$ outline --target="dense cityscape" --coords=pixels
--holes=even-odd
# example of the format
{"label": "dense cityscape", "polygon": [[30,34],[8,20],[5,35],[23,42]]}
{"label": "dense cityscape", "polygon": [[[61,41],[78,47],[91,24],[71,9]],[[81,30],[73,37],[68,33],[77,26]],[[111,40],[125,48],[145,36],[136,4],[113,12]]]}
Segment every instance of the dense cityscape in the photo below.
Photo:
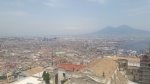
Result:
{"label": "dense cityscape", "polygon": [[0,84],[150,84],[150,0],[0,0]]}
{"label": "dense cityscape", "polygon": [[[40,37],[11,37],[9,38],[1,38],[0,41],[1,45],[0,46],[0,76],[2,80],[0,80],[0,84],[45,84],[44,80],[42,80],[42,75],[44,71],[46,71],[50,74],[50,78],[49,80],[51,84],[62,84],[61,81],[63,80],[65,81],[63,84],[119,84],[135,84],[139,82],[140,74],[139,69],[140,71],[140,60],[145,53],[137,53],[137,51],[133,50],[129,50],[119,49],[119,43],[120,45],[123,41],[130,40],[126,38],[117,38],[119,39],[111,38],[103,38],[105,37],[97,38],[74,37],[52,37],[48,38]],[[148,79],[146,84],[149,84]],[[129,38],[132,39],[134,38]]]}

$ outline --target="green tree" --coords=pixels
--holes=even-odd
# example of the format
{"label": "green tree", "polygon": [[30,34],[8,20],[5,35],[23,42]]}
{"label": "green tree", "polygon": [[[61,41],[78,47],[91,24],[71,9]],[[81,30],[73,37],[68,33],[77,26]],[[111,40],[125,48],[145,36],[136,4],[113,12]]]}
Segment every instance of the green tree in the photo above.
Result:
{"label": "green tree", "polygon": [[44,81],[45,79],[46,71],[44,71],[42,77]]}
{"label": "green tree", "polygon": [[48,72],[44,71],[42,76],[44,81],[45,81],[45,84],[50,84],[49,80],[50,82],[50,74]]}

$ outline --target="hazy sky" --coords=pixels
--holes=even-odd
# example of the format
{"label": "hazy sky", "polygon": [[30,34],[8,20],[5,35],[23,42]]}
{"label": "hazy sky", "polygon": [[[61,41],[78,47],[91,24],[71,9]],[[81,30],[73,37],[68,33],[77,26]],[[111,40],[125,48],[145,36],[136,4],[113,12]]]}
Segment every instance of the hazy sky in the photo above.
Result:
{"label": "hazy sky", "polygon": [[62,34],[76,34],[87,33],[99,30],[105,27],[110,26],[117,26],[125,24],[139,29],[150,30],[150,0],[0,0],[0,36],[21,35],[35,35],[33,36],[40,35],[50,35],[55,34],[53,35]]}

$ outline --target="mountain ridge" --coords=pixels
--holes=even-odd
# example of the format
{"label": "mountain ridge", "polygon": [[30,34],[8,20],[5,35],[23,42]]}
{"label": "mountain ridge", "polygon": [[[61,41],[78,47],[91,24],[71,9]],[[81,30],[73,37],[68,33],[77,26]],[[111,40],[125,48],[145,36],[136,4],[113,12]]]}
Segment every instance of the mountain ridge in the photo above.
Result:
{"label": "mountain ridge", "polygon": [[91,33],[91,35],[102,36],[138,36],[136,35],[146,36],[150,35],[150,31],[143,30],[137,29],[127,25],[121,25],[117,27],[115,27],[109,26],[102,29],[98,31]]}

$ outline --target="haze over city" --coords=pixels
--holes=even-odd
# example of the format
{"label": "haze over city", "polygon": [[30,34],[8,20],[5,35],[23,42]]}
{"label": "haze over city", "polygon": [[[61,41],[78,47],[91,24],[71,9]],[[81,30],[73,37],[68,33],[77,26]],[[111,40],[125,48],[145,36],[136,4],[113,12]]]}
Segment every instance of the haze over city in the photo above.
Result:
{"label": "haze over city", "polygon": [[0,0],[0,84],[150,84],[150,0]]}
{"label": "haze over city", "polygon": [[0,36],[31,36],[52,35],[65,35],[84,34],[94,32],[106,27],[109,26],[117,27],[117,26],[126,24],[138,29],[149,30],[150,32],[150,10],[149,12],[150,6],[150,0],[0,0],[0,31]]}

